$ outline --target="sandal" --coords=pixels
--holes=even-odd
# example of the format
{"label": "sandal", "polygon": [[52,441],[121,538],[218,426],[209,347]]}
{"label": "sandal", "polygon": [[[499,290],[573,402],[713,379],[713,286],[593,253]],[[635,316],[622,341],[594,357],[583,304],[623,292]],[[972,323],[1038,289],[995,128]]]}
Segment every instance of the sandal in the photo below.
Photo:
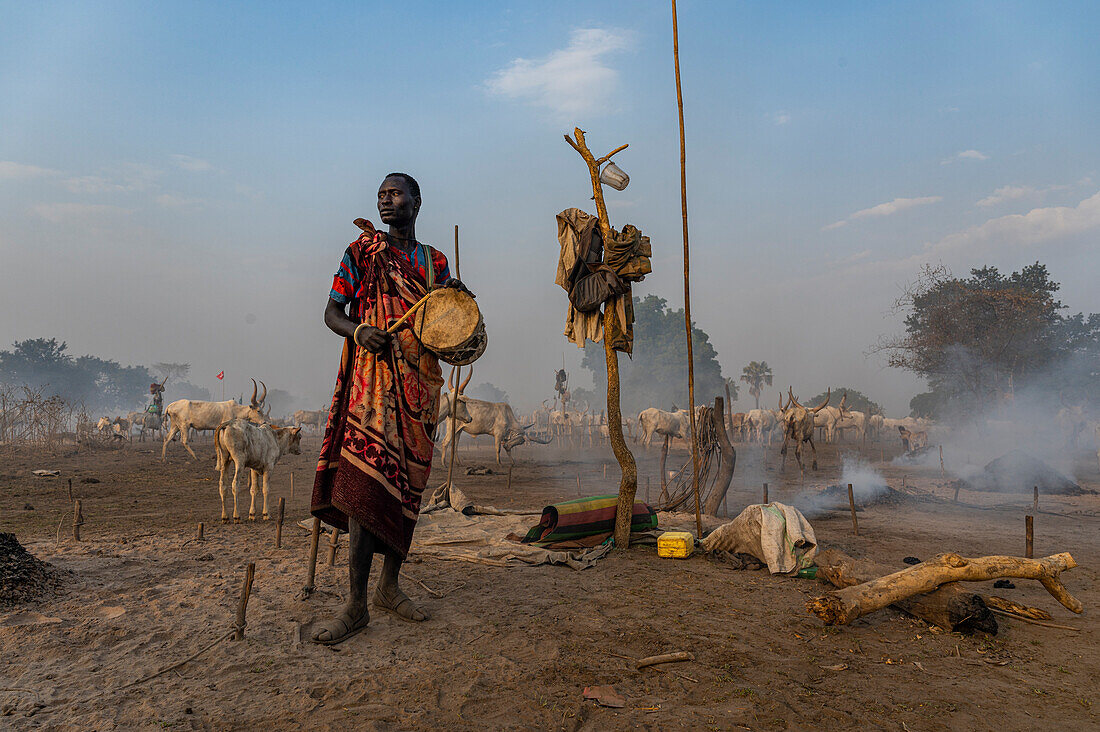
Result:
{"label": "sandal", "polygon": [[[367,627],[370,619],[368,611],[364,610],[363,614],[357,620],[349,622],[351,620],[347,613],[343,612],[332,621],[324,624],[312,633],[311,641],[318,644],[330,646],[338,644],[357,634]],[[331,637],[325,640],[316,637],[323,631],[328,631]],[[337,635],[341,628],[343,632]]]}

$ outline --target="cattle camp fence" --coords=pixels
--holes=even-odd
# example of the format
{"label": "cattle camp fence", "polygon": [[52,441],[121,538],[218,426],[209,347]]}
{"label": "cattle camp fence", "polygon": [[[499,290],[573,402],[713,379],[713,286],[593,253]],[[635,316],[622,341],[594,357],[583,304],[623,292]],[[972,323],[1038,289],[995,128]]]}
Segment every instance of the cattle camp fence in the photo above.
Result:
{"label": "cattle camp fence", "polygon": [[9,447],[26,446],[42,447],[51,449],[59,447],[64,443],[73,443],[93,433],[94,428],[84,404],[68,402],[56,395],[46,396],[43,390],[25,386],[12,386],[0,385],[0,445]]}

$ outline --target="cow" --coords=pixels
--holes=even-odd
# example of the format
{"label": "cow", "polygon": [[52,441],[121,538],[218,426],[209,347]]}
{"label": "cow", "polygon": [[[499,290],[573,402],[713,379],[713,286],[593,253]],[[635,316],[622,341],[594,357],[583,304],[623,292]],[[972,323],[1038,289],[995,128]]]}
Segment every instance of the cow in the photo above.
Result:
{"label": "cow", "polygon": [[744,433],[743,431],[746,426],[746,413],[738,412],[736,413],[731,413],[728,420],[731,434],[735,436],[737,441],[744,441]]}
{"label": "cow", "polygon": [[839,418],[834,425],[834,429],[839,432],[839,435],[842,439],[844,430],[855,430],[857,442],[865,439],[868,424],[867,415],[863,412],[841,408]]}
{"label": "cow", "polygon": [[837,422],[841,419],[842,415],[845,410],[847,394],[845,392],[842,396],[841,402],[835,407],[827,407],[815,414],[815,426],[824,442],[833,443],[836,439],[836,434]]}
{"label": "cow", "polygon": [[265,384],[263,397],[258,400],[256,383],[253,378],[254,390],[249,405],[238,404],[235,400],[212,402],[182,399],[171,403],[165,410],[165,417],[169,420],[170,428],[165,432],[162,450],[162,461],[166,459],[166,449],[176,433],[180,434],[181,443],[194,459],[198,458],[188,444],[189,430],[216,430],[222,423],[241,418],[260,424],[266,422],[266,416],[262,410],[267,393]]}
{"label": "cow", "polygon": [[294,412],[291,418],[294,425],[300,427],[312,427],[318,430],[324,429],[327,423],[328,413],[328,409],[315,411],[305,410],[299,410]]}
{"label": "cow", "polygon": [[809,442],[813,455],[812,468],[815,472],[818,468],[816,456],[816,448],[813,441],[816,415],[826,408],[831,395],[831,388],[827,392],[826,399],[822,404],[812,408],[803,407],[793,396],[793,391],[789,386],[789,399],[787,407],[783,414],[784,440],[781,452],[783,459],[781,470],[785,465],[788,443],[793,440],[795,449],[795,456],[799,466],[800,474],[803,473],[802,452],[802,442]]}
{"label": "cow", "polygon": [[262,475],[263,506],[262,519],[269,520],[268,501],[269,475],[280,457],[286,454],[300,454],[300,427],[276,427],[266,424],[256,424],[246,418],[235,418],[217,426],[214,433],[216,457],[216,468],[219,472],[219,492],[221,500],[221,518],[223,523],[228,522],[225,503],[224,476],[230,462],[234,462],[234,472],[231,486],[233,494],[233,521],[240,524],[237,499],[238,478],[242,469],[250,469],[250,487],[251,499],[248,519],[254,522],[258,478]]}
{"label": "cow", "polygon": [[915,453],[927,447],[928,441],[928,435],[927,431],[913,431],[899,425],[898,430],[904,448],[907,453]]}
{"label": "cow", "polygon": [[867,435],[868,439],[875,441],[881,438],[884,430],[884,417],[880,414],[871,414],[867,421]]}
{"label": "cow", "polygon": [[163,430],[163,415],[146,411],[136,412],[129,412],[128,418],[130,422],[131,429],[135,426],[140,426],[139,436],[139,440],[143,442],[146,429],[155,434],[157,430]]}
{"label": "cow", "polygon": [[680,409],[670,412],[654,408],[648,408],[639,413],[638,420],[642,430],[642,441],[643,447],[648,447],[655,433],[669,438],[683,438],[690,434],[689,417],[687,410]]}
{"label": "cow", "polygon": [[101,417],[96,424],[95,429],[103,436],[118,441],[125,440],[130,431],[130,423],[128,419],[123,417],[116,417],[113,420],[107,417]]}
{"label": "cow", "polygon": [[[516,461],[510,450],[528,441],[546,445],[550,438],[544,440],[527,433],[534,423],[522,425],[515,415],[510,405],[505,402],[491,402],[474,399],[462,394],[460,389],[457,395],[455,412],[457,425],[454,433],[465,433],[471,436],[488,435],[493,436],[497,465],[501,464],[500,453],[502,446],[514,465]],[[452,433],[451,407],[452,397],[448,395],[443,397],[439,418],[440,423],[446,420],[446,432],[440,448],[444,465],[447,464],[447,448],[456,435]]]}

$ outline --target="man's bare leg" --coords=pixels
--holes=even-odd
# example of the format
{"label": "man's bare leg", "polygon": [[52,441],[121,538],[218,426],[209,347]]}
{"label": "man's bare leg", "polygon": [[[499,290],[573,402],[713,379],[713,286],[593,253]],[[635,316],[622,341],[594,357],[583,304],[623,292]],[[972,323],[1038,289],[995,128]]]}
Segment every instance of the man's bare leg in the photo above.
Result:
{"label": "man's bare leg", "polygon": [[349,517],[349,599],[344,609],[336,618],[320,625],[313,635],[313,641],[323,643],[334,643],[356,633],[369,623],[369,614],[367,598],[367,588],[372,561],[376,546],[376,539],[373,534],[363,529],[353,518]]}

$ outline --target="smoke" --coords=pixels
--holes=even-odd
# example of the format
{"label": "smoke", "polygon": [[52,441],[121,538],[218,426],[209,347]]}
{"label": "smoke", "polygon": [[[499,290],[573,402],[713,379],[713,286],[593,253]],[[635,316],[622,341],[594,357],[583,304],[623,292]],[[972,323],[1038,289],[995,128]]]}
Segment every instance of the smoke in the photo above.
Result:
{"label": "smoke", "polygon": [[853,494],[857,503],[870,501],[886,491],[888,487],[885,479],[876,469],[856,455],[846,453],[842,458],[842,468],[840,480],[840,484],[845,487],[850,483],[853,487]]}

